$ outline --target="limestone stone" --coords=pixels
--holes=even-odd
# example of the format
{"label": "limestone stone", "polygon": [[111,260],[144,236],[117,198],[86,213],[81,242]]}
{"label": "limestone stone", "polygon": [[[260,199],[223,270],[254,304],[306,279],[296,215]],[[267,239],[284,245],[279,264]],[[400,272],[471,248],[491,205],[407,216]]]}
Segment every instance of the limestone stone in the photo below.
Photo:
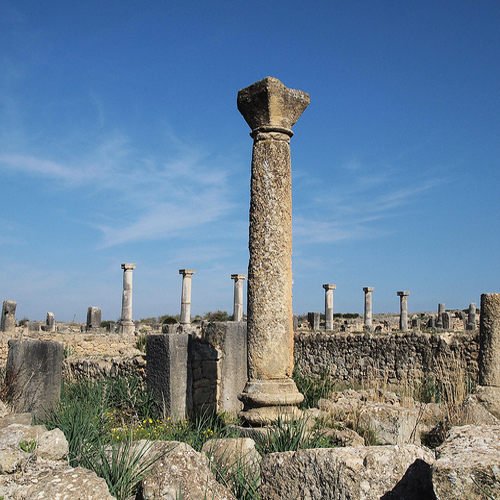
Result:
{"label": "limestone stone", "polygon": [[95,331],[101,328],[101,310],[99,307],[89,306],[87,312],[87,316],[86,331]]}
{"label": "limestone stone", "polygon": [[476,303],[474,302],[475,303],[470,303],[468,313],[466,326],[466,330],[467,330],[471,331],[476,329]]}
{"label": "limestone stone", "polygon": [[[142,482],[140,496],[144,500],[175,500],[179,498],[186,500],[236,500],[231,492],[216,481],[207,464],[207,456],[203,453],[199,453],[183,443],[170,442],[163,446],[169,451],[156,462],[147,476]],[[162,446],[162,442],[156,442],[152,452],[157,452],[158,447]]]}
{"label": "limestone stone", "polygon": [[189,325],[191,322],[191,294],[192,276],[195,272],[195,270],[187,269],[180,269],[179,272],[183,277],[182,283],[181,304],[181,310],[180,325]]}
{"label": "limestone stone", "polygon": [[31,454],[22,451],[19,447],[15,448],[10,446],[8,447],[0,448],[0,474],[11,473],[17,469],[22,467],[26,462]]}
{"label": "limestone stone", "polygon": [[64,459],[68,454],[69,450],[69,446],[65,436],[61,430],[56,428],[42,434],[38,440],[36,453],[39,458],[56,461]]}
{"label": "limestone stone", "polygon": [[15,315],[16,311],[17,303],[16,301],[3,301],[2,314],[0,325],[0,331],[7,333],[15,333]]}
{"label": "limestone stone", "polygon": [[500,387],[500,293],[481,294],[480,340],[479,373],[479,384],[485,386],[489,386]]}
{"label": "limestone stone", "polygon": [[[292,220],[290,138],[292,134],[291,128],[309,104],[309,96],[302,91],[287,88],[277,79],[268,77],[238,92],[238,109],[250,127],[253,140],[250,211],[248,287],[247,308],[248,336],[248,383],[240,398],[246,407],[240,414],[247,422],[262,423],[263,413],[270,415],[270,407],[275,407],[275,419],[280,404],[293,405],[303,400],[292,379],[293,362],[292,275]],[[287,392],[278,398],[275,386],[279,380],[287,380],[279,386]],[[261,410],[262,405],[268,409]]]}
{"label": "limestone stone", "polygon": [[400,319],[399,326],[401,331],[408,331],[408,315],[407,302],[407,298],[411,293],[408,291],[398,291],[397,294],[400,298]]}
{"label": "limestone stone", "polygon": [[13,424],[19,424],[23,425],[30,426],[32,422],[32,413],[8,413],[1,417],[0,418],[0,430]]}
{"label": "limestone stone", "polygon": [[333,320],[334,316],[333,299],[333,292],[336,288],[336,285],[332,284],[323,284],[323,288],[325,289],[325,330],[329,331],[333,330]]}
{"label": "limestone stone", "polygon": [[275,453],[264,456],[261,463],[261,500],[297,499],[320,500],[326,499],[333,500],[361,499],[366,500],[434,500],[430,478],[430,465],[435,461],[432,453],[414,445],[399,446],[353,447],[326,449],[300,450],[295,452]]}
{"label": "limestone stone", "polygon": [[50,312],[47,312],[46,319],[46,323],[44,327],[41,328],[45,330],[43,331],[51,332],[55,332],[56,328],[55,319],[54,313]]}
{"label": "limestone stone", "polygon": [[235,472],[240,468],[244,468],[254,474],[260,471],[260,467],[261,457],[255,447],[255,440],[246,437],[240,438],[212,439],[204,443],[202,450],[207,456],[212,461],[224,470],[234,470]]}
{"label": "limestone stone", "polygon": [[374,287],[364,287],[363,290],[365,292],[364,313],[364,328],[368,330],[368,331],[372,331],[373,327],[372,300],[372,292],[374,291]]}
{"label": "limestone stone", "polygon": [[122,263],[120,267],[124,270],[123,279],[122,306],[121,318],[118,325],[118,332],[125,335],[132,335],[135,331],[135,325],[133,321],[132,308],[133,282],[133,271],[136,267],[136,264],[130,263]]}
{"label": "limestone stone", "polygon": [[240,274],[232,274],[230,278],[234,280],[234,292],[233,315],[233,320],[238,322],[242,320],[243,314],[243,283],[246,278],[246,275]]}
{"label": "limestone stone", "polygon": [[475,395],[479,403],[483,405],[487,410],[497,418],[500,419],[500,388],[496,387],[481,386],[477,386],[475,391]]}
{"label": "limestone stone", "polygon": [[29,425],[17,424],[15,423],[1,429],[0,432],[0,446],[10,446],[17,445],[24,441],[34,441],[38,442],[42,436],[48,432],[45,426],[41,425],[33,426]]}
{"label": "limestone stone", "polygon": [[320,313],[316,312],[308,312],[308,320],[310,328],[311,329],[315,331],[319,330],[320,324]]}
{"label": "limestone stone", "polygon": [[371,429],[374,433],[378,444],[387,445],[420,444],[420,437],[417,431],[420,413],[418,408],[407,408],[400,406],[396,406],[384,403],[367,402],[360,408],[359,419],[359,425],[364,428]]}
{"label": "limestone stone", "polygon": [[461,404],[461,408],[463,417],[462,419],[463,423],[468,423],[476,425],[491,425],[500,424],[500,420],[488,410],[486,406],[481,402],[476,394],[469,394]]}
{"label": "limestone stone", "polygon": [[432,480],[437,500],[457,499],[476,500],[495,499],[500,498],[500,426],[483,426],[467,425],[460,427],[455,427],[450,430],[445,441],[437,450],[437,458],[432,468]]}

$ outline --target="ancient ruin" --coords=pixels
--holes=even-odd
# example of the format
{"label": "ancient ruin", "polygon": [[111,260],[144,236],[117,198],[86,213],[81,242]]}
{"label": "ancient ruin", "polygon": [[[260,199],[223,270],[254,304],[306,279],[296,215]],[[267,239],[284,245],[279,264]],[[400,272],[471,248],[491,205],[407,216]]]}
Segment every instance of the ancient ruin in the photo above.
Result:
{"label": "ancient ruin", "polygon": [[323,288],[325,289],[325,330],[333,330],[333,320],[334,316],[333,307],[333,292],[336,288],[336,285],[332,284],[323,284]]}
{"label": "ancient ruin", "polygon": [[374,291],[374,287],[364,287],[363,290],[365,294],[364,309],[364,328],[369,331],[372,331],[373,327],[372,303],[372,292]]}
{"label": "ancient ruin", "polygon": [[135,325],[132,319],[132,303],[133,281],[133,271],[136,267],[136,264],[130,263],[122,263],[120,267],[124,270],[123,279],[122,307],[121,318],[118,325],[118,332],[122,334],[129,335],[133,334],[135,330]]}
{"label": "ancient ruin", "polygon": [[181,307],[181,314],[180,325],[189,325],[191,322],[191,292],[192,276],[195,272],[195,270],[185,269],[180,269],[179,272],[183,277],[182,282]]}
{"label": "ancient ruin", "polygon": [[408,313],[407,298],[411,293],[408,291],[398,291],[397,294],[400,298],[400,320],[399,322],[401,331],[408,331]]}
{"label": "ancient ruin", "polygon": [[240,274],[232,274],[230,279],[234,280],[234,291],[233,314],[233,321],[241,321],[243,317],[243,283],[246,278],[246,275]]}
{"label": "ancient ruin", "polygon": [[238,92],[238,109],[250,127],[253,140],[250,215],[247,322],[248,326],[248,382],[240,397],[245,406],[240,414],[248,423],[260,425],[276,419],[279,411],[284,412],[303,400],[292,378],[293,361],[292,264],[292,217],[290,139],[293,134],[291,128],[309,104],[309,96],[302,91],[287,88],[277,79],[268,77]]}

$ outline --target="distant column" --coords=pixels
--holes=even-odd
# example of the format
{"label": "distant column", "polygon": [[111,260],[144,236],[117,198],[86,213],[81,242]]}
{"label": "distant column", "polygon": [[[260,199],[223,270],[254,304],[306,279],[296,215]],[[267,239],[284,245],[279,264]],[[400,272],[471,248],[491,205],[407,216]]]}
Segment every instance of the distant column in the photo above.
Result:
{"label": "distant column", "polygon": [[471,331],[475,330],[476,328],[476,303],[470,303],[468,313],[467,323],[466,326],[466,330]]}
{"label": "distant column", "polygon": [[333,308],[333,292],[336,288],[336,284],[323,284],[323,288],[325,289],[325,330],[329,331],[333,330],[333,313],[334,315]]}
{"label": "distant column", "polygon": [[408,291],[398,291],[397,294],[400,298],[400,331],[408,331],[408,317],[407,302],[407,298],[411,293]]}
{"label": "distant column", "polygon": [[9,300],[3,302],[1,322],[0,331],[7,333],[13,333],[15,330],[15,315],[16,311],[17,303],[16,301],[7,301]]}
{"label": "distant column", "polygon": [[374,287],[364,287],[363,290],[365,292],[364,313],[364,328],[369,331],[373,331],[372,310],[372,292],[374,291]]}
{"label": "distant column", "polygon": [[136,264],[132,263],[122,263],[120,267],[124,270],[123,279],[122,307],[121,318],[118,327],[118,332],[122,334],[133,334],[135,331],[135,325],[132,319],[132,304],[133,282],[133,271],[136,267]]}
{"label": "distant column", "polygon": [[55,317],[53,313],[51,312],[47,312],[46,319],[46,331],[51,332],[55,332]]}
{"label": "distant column", "polygon": [[438,312],[436,322],[436,328],[443,328],[443,315],[445,312],[445,304],[443,303],[439,303],[438,306]]}
{"label": "distant column", "polygon": [[187,325],[191,323],[191,290],[192,276],[195,272],[195,270],[185,269],[180,269],[178,274],[182,274],[183,278],[182,284],[181,307],[181,312],[180,325]]}
{"label": "distant column", "polygon": [[485,386],[500,387],[500,293],[481,294],[480,338],[479,367],[479,384]]}
{"label": "distant column", "polygon": [[101,309],[98,307],[92,306],[88,307],[87,318],[86,331],[90,331],[99,329],[101,325]]}
{"label": "distant column", "polygon": [[230,278],[234,280],[234,293],[233,316],[233,321],[241,321],[243,316],[243,282],[246,278],[246,275],[240,274],[232,274]]}

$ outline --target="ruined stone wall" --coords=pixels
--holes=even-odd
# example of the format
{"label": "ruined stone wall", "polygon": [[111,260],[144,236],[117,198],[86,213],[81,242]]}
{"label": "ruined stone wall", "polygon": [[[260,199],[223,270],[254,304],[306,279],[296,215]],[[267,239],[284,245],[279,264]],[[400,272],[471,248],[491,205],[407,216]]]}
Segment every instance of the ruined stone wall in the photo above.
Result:
{"label": "ruined stone wall", "polygon": [[326,372],[340,381],[349,384],[357,384],[376,381],[394,384],[425,379],[427,375],[441,377],[457,371],[469,375],[473,381],[477,381],[478,369],[479,337],[476,331],[459,334],[451,332],[435,333],[431,334],[419,332],[397,333],[374,335],[362,333],[340,333],[300,332],[295,335],[295,353],[297,361],[297,367],[302,374],[308,376],[318,376]]}

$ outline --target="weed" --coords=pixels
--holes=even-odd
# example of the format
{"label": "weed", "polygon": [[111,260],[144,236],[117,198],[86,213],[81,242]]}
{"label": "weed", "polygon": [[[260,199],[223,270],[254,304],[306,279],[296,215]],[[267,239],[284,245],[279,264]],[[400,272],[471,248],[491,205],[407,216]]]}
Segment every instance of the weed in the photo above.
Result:
{"label": "weed", "polygon": [[304,400],[298,407],[302,409],[317,407],[319,399],[327,399],[336,390],[337,380],[331,377],[331,376],[326,368],[321,371],[318,378],[304,376],[300,374],[297,362],[294,369],[293,378],[300,393],[304,394]]}
{"label": "weed", "polygon": [[135,343],[135,348],[144,353],[146,350],[147,337],[146,333],[146,329],[141,328],[140,331],[142,334],[137,339]]}
{"label": "weed", "polygon": [[24,451],[28,453],[32,453],[35,450],[37,446],[37,442],[35,441],[23,441],[19,443],[20,448]]}

